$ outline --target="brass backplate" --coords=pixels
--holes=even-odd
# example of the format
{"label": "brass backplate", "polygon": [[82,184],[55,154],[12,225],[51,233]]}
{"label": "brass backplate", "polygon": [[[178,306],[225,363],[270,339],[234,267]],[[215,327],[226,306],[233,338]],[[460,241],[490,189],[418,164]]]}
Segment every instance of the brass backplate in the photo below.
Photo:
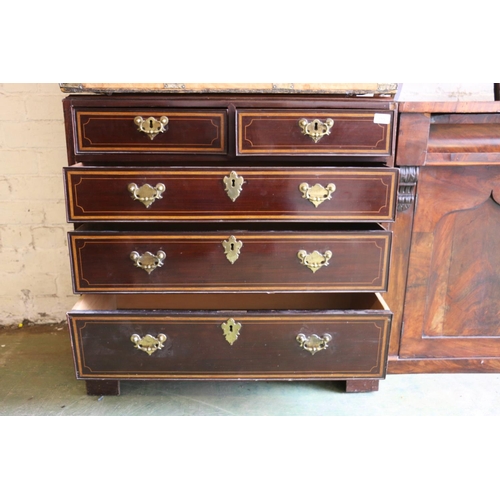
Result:
{"label": "brass backplate", "polygon": [[316,250],[311,253],[309,253],[304,250],[300,250],[297,255],[302,264],[309,268],[314,273],[324,266],[328,266],[331,258],[333,254],[329,249],[323,254]]}
{"label": "brass backplate", "polygon": [[309,352],[313,355],[317,352],[324,349],[328,348],[328,342],[332,341],[332,336],[329,334],[325,334],[321,337],[315,334],[308,337],[304,334],[300,334],[295,338],[301,347]]}
{"label": "brass backplate", "polygon": [[145,352],[149,355],[153,354],[157,350],[162,349],[167,338],[165,334],[159,334],[156,338],[149,334],[148,334],[141,338],[137,333],[131,336],[130,340],[134,343],[136,348]]}
{"label": "brass backplate", "polygon": [[159,183],[154,187],[149,184],[145,184],[140,187],[136,183],[131,183],[128,185],[128,189],[133,199],[139,201],[144,204],[145,208],[149,208],[156,199],[162,199],[162,194],[165,190],[165,186],[163,183]]}
{"label": "brass backplate", "polygon": [[303,198],[309,200],[316,208],[325,201],[331,200],[332,196],[336,189],[336,184],[330,183],[325,187],[318,183],[311,187],[308,183],[301,183],[299,186],[299,190],[303,193]]}

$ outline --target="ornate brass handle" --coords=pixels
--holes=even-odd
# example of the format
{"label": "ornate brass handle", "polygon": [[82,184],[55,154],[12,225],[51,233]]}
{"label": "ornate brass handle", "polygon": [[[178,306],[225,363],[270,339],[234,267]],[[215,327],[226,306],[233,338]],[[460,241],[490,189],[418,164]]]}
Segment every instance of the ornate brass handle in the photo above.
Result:
{"label": "ornate brass handle", "polygon": [[309,136],[316,143],[324,136],[330,134],[330,129],[334,124],[334,120],[330,118],[326,119],[324,123],[320,119],[316,119],[311,122],[304,118],[302,118],[298,122],[303,134]]}
{"label": "ornate brass handle", "polygon": [[163,261],[166,257],[166,254],[162,251],[158,251],[156,255],[155,255],[148,251],[142,255],[135,251],[132,251],[130,255],[131,260],[134,260],[135,266],[145,270],[149,274],[157,268],[163,266]]}
{"label": "ornate brass handle", "polygon": [[134,117],[134,123],[138,126],[138,130],[146,134],[152,140],[160,133],[166,132],[165,126],[168,124],[169,120],[166,116],[162,116],[158,119],[151,117],[144,119],[140,116]]}
{"label": "ornate brass handle", "polygon": [[331,200],[332,196],[336,189],[335,184],[331,183],[324,187],[320,184],[316,184],[312,187],[306,183],[302,183],[299,185],[299,189],[303,194],[303,198],[310,201],[316,208],[322,203],[327,200]]}
{"label": "ornate brass handle", "polygon": [[163,334],[159,334],[156,338],[149,334],[141,338],[137,333],[131,336],[130,340],[134,343],[136,348],[147,353],[149,356],[157,350],[162,349],[167,338],[167,336]]}
{"label": "ornate brass handle", "polygon": [[296,338],[297,341],[302,348],[308,351],[313,355],[317,352],[327,348],[328,346],[328,342],[332,341],[332,336],[329,334],[325,334],[321,337],[315,334],[308,337],[303,334],[299,334]]}
{"label": "ornate brass handle", "polygon": [[144,204],[146,208],[149,208],[154,201],[158,199],[162,199],[161,195],[165,190],[165,184],[159,183],[154,187],[148,184],[145,184],[139,187],[135,183],[131,183],[128,185],[128,189],[131,194],[132,198],[139,201]]}
{"label": "ornate brass handle", "polygon": [[306,266],[310,269],[315,273],[319,269],[324,266],[329,266],[329,261],[332,256],[332,252],[328,250],[323,254],[317,251],[311,252],[313,253],[308,253],[304,250],[300,250],[297,255],[302,264]]}

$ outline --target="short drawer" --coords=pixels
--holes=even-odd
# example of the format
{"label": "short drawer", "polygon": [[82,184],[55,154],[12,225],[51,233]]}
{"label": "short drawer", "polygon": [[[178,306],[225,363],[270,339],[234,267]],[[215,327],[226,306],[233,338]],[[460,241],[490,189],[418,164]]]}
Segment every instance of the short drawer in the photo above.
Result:
{"label": "short drawer", "polygon": [[338,110],[289,110],[285,111],[273,110],[264,111],[242,110],[237,111],[237,155],[327,155],[382,156],[391,155],[392,128],[394,117],[392,111],[348,110]]}
{"label": "short drawer", "polygon": [[227,110],[152,108],[126,110],[121,108],[100,110],[76,109],[74,117],[75,153],[164,153],[188,153],[225,154],[227,147]]}
{"label": "short drawer", "polygon": [[[234,296],[226,295],[219,296],[219,305],[238,305],[238,310],[198,309],[205,306],[202,297],[169,295],[163,302],[164,306],[172,306],[176,309],[143,310],[139,309],[120,309],[113,296],[84,297],[68,315],[77,376],[81,379],[252,379],[320,379],[383,378],[386,372],[387,350],[392,314],[379,296],[370,294],[350,294],[342,296],[321,294],[303,297],[292,295],[279,296],[276,304],[273,297],[237,296],[239,303],[234,304]],[[286,307],[282,311],[275,307]]]}
{"label": "short drawer", "polygon": [[386,291],[392,234],[375,224],[353,225],[351,230],[340,224],[311,231],[309,224],[293,224],[293,231],[268,227],[264,230],[257,225],[249,225],[226,230],[216,229],[209,231],[206,223],[202,228],[195,226],[189,231],[175,231],[152,225],[147,231],[126,229],[122,227],[94,229],[86,225],[68,234],[74,282],[75,293],[96,292],[234,291]]}
{"label": "short drawer", "polygon": [[326,167],[322,168],[305,167],[271,168],[259,167],[194,169],[177,167],[165,168],[85,167],[81,165],[64,168],[67,200],[67,217],[69,222],[114,221],[221,221],[372,221],[381,222],[394,220],[398,173],[397,169],[383,168]]}

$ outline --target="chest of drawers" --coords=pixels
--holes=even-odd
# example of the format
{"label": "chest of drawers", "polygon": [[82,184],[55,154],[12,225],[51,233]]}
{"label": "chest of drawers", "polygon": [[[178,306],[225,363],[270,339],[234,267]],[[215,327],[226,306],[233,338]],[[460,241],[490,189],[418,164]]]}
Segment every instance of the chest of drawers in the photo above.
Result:
{"label": "chest of drawers", "polygon": [[118,394],[120,380],[192,379],[251,380],[346,380],[347,391],[375,390],[385,374],[392,314],[381,295],[388,287],[392,236],[389,228],[394,219],[399,175],[394,163],[395,104],[391,99],[339,97],[323,95],[205,94],[70,95],[64,101],[69,166],[64,169],[68,221],[75,225],[68,235],[74,292],[82,296],[68,316],[77,377],[86,381],[88,394]]}

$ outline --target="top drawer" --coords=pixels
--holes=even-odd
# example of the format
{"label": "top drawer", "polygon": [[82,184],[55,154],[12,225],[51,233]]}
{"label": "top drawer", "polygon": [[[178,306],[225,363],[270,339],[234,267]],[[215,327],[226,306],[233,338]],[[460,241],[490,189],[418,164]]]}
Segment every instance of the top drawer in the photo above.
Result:
{"label": "top drawer", "polygon": [[391,152],[391,142],[393,118],[392,111],[348,110],[291,110],[281,111],[277,110],[259,111],[241,109],[237,111],[237,155],[334,155],[365,156],[389,156]]}
{"label": "top drawer", "polygon": [[75,153],[186,153],[225,154],[227,146],[226,134],[227,118],[227,110],[193,109],[153,108],[137,109],[132,110],[116,109],[96,110],[76,109],[74,121]]}

